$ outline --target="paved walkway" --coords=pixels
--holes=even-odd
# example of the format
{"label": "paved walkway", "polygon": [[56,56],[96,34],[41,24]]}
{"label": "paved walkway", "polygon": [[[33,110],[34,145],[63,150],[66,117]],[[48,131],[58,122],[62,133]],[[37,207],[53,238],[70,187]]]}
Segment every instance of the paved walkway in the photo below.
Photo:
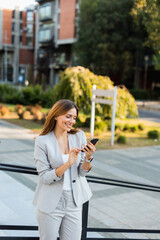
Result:
{"label": "paved walkway", "polygon": [[[146,191],[119,187],[108,185],[101,185],[90,182],[90,186],[93,192],[93,196],[90,202],[89,215],[89,221],[88,225],[93,227],[127,228],[156,229],[160,229],[160,193]],[[93,163],[93,169],[91,175],[116,179],[132,181],[148,184],[160,185],[160,146],[151,147],[137,148],[118,150],[97,151],[95,154],[95,159]],[[35,210],[31,203],[36,185],[38,180],[38,176],[32,176],[24,174],[20,174],[0,171],[0,224],[16,224],[37,225],[35,214]],[[0,120],[0,162],[11,163],[34,166],[33,154],[34,144],[34,139],[35,135],[31,131]],[[134,234],[101,233],[101,236],[111,237],[136,238],[150,239],[151,238],[160,239],[160,235]],[[13,231],[0,231],[0,235],[13,235]],[[27,235],[38,235],[38,232],[28,232]],[[17,235],[20,233],[14,233]]]}

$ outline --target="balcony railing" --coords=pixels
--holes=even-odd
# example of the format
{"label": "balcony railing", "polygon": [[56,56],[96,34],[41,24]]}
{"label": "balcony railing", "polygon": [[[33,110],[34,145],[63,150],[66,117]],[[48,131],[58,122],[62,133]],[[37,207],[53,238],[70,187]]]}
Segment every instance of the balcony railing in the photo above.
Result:
{"label": "balcony railing", "polygon": [[[101,239],[108,240],[121,240],[125,238],[100,238],[87,237],[87,233],[90,232],[101,233],[99,232],[114,233],[137,233],[156,234],[160,234],[160,230],[156,229],[155,230],[151,229],[131,229],[109,228],[97,228],[87,227],[88,223],[88,214],[89,202],[87,202],[83,205],[82,222],[82,235],[81,240],[103,240]],[[146,191],[159,192],[160,192],[160,186],[151,185],[145,184],[126,181],[122,181],[113,179],[97,177],[93,176],[87,176],[87,180],[92,183],[99,184],[112,185],[125,188],[132,188]],[[0,170],[13,172],[20,173],[36,175],[38,174],[35,167],[31,167],[12,164],[0,163]],[[16,230],[23,231],[21,230],[32,231],[37,231],[39,227],[35,226],[31,226],[13,225],[0,225],[0,230]],[[4,239],[7,240],[12,240],[16,239],[21,240],[21,239],[32,240],[37,240],[40,238],[36,237],[22,237],[4,236],[0,236],[0,240]],[[140,238],[131,238],[133,240],[143,240]],[[155,240],[157,240],[153,238],[149,239]],[[128,237],[124,239],[129,239]],[[56,239],[59,240],[59,238]]]}

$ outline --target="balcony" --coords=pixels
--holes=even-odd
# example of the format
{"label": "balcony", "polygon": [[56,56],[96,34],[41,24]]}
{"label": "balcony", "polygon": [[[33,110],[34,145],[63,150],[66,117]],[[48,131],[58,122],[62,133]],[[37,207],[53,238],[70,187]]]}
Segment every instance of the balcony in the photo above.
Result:
{"label": "balcony", "polygon": [[54,25],[52,24],[47,24],[43,25],[41,28],[40,26],[39,33],[39,43],[44,43],[51,42],[53,40],[54,30]]}

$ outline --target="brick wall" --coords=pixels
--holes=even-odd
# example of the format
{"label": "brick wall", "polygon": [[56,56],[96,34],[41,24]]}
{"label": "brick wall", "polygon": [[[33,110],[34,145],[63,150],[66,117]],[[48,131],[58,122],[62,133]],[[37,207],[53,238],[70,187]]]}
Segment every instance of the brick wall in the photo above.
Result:
{"label": "brick wall", "polygon": [[[23,24],[23,29],[26,28],[27,24],[26,26],[26,19],[27,13],[25,12],[24,11],[22,16]],[[22,36],[22,41],[23,45],[26,45],[26,33],[27,32],[23,31]]]}
{"label": "brick wall", "polygon": [[75,17],[76,9],[75,11],[76,4],[76,0],[60,0],[60,11],[61,9],[59,21],[60,21],[59,40],[66,39],[74,38],[75,36]]}
{"label": "brick wall", "polygon": [[19,56],[19,63],[22,64],[34,64],[34,54],[33,50],[24,49],[20,49]]}
{"label": "brick wall", "polygon": [[[12,42],[12,10],[4,9],[3,12],[3,44],[7,44],[5,43],[11,44]],[[7,39],[5,39],[5,35],[7,35]]]}

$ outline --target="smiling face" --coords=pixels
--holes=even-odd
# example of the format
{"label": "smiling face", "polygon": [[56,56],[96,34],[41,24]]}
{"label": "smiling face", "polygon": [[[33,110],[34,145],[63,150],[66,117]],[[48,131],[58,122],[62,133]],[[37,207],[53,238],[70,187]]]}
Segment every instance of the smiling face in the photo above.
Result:
{"label": "smiling face", "polygon": [[69,132],[74,124],[76,123],[77,116],[77,112],[75,108],[70,109],[67,113],[66,113],[63,115],[61,115],[55,118],[56,122],[56,128],[59,127],[57,128],[61,128],[61,130]]}

